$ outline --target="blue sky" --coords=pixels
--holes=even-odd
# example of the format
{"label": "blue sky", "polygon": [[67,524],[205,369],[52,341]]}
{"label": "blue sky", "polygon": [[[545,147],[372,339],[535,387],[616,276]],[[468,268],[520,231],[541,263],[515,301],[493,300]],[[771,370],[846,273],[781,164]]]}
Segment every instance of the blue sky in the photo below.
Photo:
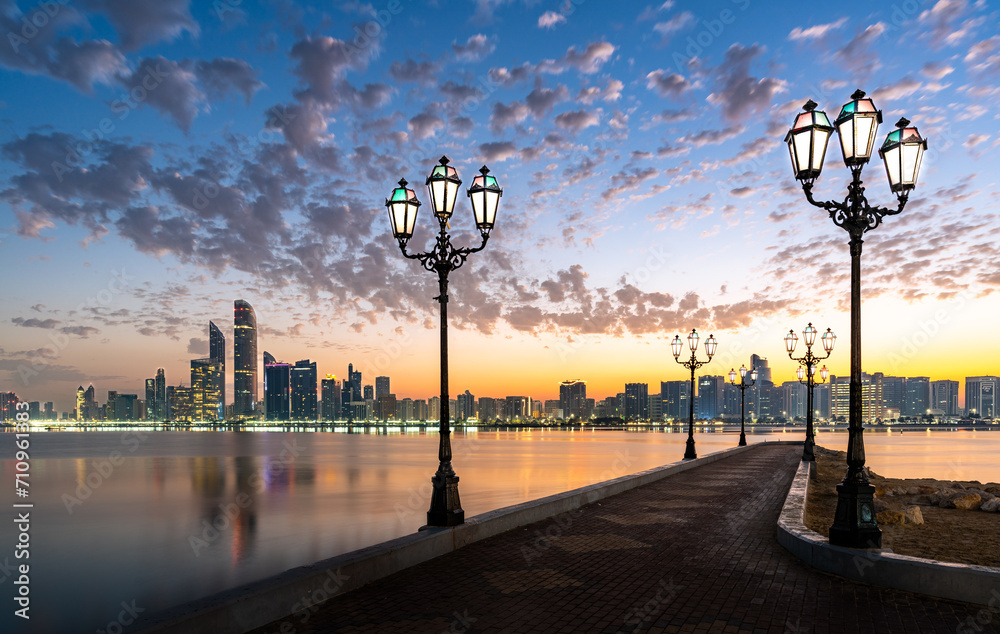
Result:
{"label": "blue sky", "polygon": [[[318,359],[320,373],[344,374],[349,362],[392,377],[399,396],[427,397],[434,392],[437,333],[434,278],[402,258],[390,236],[382,202],[400,176],[419,184],[442,153],[450,157],[466,184],[485,162],[505,189],[491,244],[452,277],[453,393],[471,387],[478,395],[550,397],[569,374],[591,380],[593,397],[619,391],[621,382],[680,378],[666,345],[676,332],[714,331],[720,341],[720,375],[756,352],[780,362],[782,333],[811,321],[836,330],[845,344],[833,370],[847,372],[847,235],[805,201],[791,175],[783,135],[802,104],[811,97],[834,118],[856,87],[867,90],[884,114],[879,143],[900,116],[908,116],[930,142],[918,188],[903,215],[891,218],[865,241],[866,370],[946,378],[997,372],[970,341],[970,332],[986,332],[998,312],[997,170],[1000,34],[997,8],[983,1],[842,3],[811,13],[800,4],[739,1],[642,3],[489,1],[467,2],[284,3],[100,0],[45,5],[0,2],[5,42],[0,48],[0,254],[8,282],[0,318],[0,387],[65,408],[76,384],[133,392],[162,365],[171,384],[187,381],[187,360],[207,352],[207,320],[216,320],[231,339],[232,300],[243,297],[255,305],[262,328],[259,347],[286,361]],[[833,138],[817,196],[842,199],[848,177]],[[864,172],[871,201],[893,204],[880,161]],[[470,208],[461,200],[452,224],[458,242],[473,242]],[[425,205],[413,245],[431,236]]]}

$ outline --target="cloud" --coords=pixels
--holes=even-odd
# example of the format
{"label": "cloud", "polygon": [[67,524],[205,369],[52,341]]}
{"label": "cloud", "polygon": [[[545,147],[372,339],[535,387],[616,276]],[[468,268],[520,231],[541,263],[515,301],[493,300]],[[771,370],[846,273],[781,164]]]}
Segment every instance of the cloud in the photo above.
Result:
{"label": "cloud", "polygon": [[372,57],[378,54],[379,47],[374,43],[366,47],[359,49],[341,40],[326,36],[320,36],[315,38],[307,37],[298,41],[292,46],[289,56],[297,64],[292,72],[306,83],[307,88],[296,96],[301,100],[310,97],[320,103],[328,105],[335,105],[341,103],[341,99],[337,92],[338,87],[349,70],[364,70]]}
{"label": "cloud", "polygon": [[796,27],[789,33],[788,39],[794,41],[804,41],[818,39],[822,38],[832,31],[842,28],[847,23],[847,18],[845,17],[831,23],[821,24],[806,28]]}
{"label": "cloud", "polygon": [[937,48],[943,45],[954,46],[970,35],[974,28],[979,24],[979,20],[973,19],[964,20],[959,26],[958,21],[968,11],[968,2],[964,0],[938,0],[933,7],[920,13],[918,21],[929,28],[928,36],[932,46]]}
{"label": "cloud", "polygon": [[674,98],[679,97],[692,88],[691,83],[684,77],[677,73],[670,73],[659,69],[646,74],[647,85],[647,89],[655,91],[662,96]]}
{"label": "cloud", "polygon": [[101,331],[97,328],[88,326],[73,326],[71,327],[64,327],[59,330],[66,334],[70,334],[86,338],[92,335],[100,334]]}
{"label": "cloud", "polygon": [[655,167],[648,167],[643,169],[624,170],[612,176],[611,181],[612,186],[600,194],[603,200],[608,201],[618,198],[624,193],[638,189],[645,181],[655,177],[660,173]]}
{"label": "cloud", "polygon": [[11,320],[15,325],[23,327],[29,327],[47,329],[53,329],[61,322],[54,319],[46,319],[42,320],[35,318],[24,319],[20,317],[16,317]]}
{"label": "cloud", "polygon": [[248,63],[243,60],[231,58],[216,58],[212,60],[202,60],[195,63],[194,72],[210,97],[220,99],[230,92],[236,92],[244,96],[245,101],[248,105],[254,93],[265,85],[257,79],[256,72]]}
{"label": "cloud", "polygon": [[616,50],[615,46],[607,42],[594,42],[589,44],[584,51],[580,52],[572,45],[563,57],[557,60],[546,60],[538,64],[534,69],[539,72],[553,74],[559,74],[573,68],[581,74],[591,74],[599,72],[604,64],[609,60]]}
{"label": "cloud", "polygon": [[696,147],[713,144],[719,144],[734,138],[745,131],[745,127],[741,125],[733,125],[722,129],[714,130],[706,130],[700,131],[692,135],[685,135],[678,140],[683,143],[688,143]]}
{"label": "cloud", "polygon": [[407,126],[408,130],[418,141],[435,135],[438,130],[444,128],[445,124],[444,120],[435,114],[424,111],[409,119]]}
{"label": "cloud", "polygon": [[509,69],[505,67],[495,68],[491,68],[488,72],[488,76],[492,82],[497,83],[505,87],[509,87],[517,83],[528,80],[535,68],[526,62],[520,66]]}
{"label": "cloud", "polygon": [[479,156],[483,158],[487,163],[498,162],[503,162],[517,154],[517,150],[512,142],[487,142],[479,145]]}
{"label": "cloud", "polygon": [[757,45],[746,47],[734,43],[726,52],[723,63],[714,70],[716,90],[708,96],[708,101],[721,107],[723,116],[730,121],[745,121],[753,114],[765,113],[770,107],[774,96],[786,90],[786,81],[767,77],[759,79],[750,76],[749,71],[750,65],[754,59],[763,53],[763,48]]}
{"label": "cloud", "polygon": [[653,30],[661,35],[664,42],[668,41],[674,34],[688,27],[697,21],[695,17],[687,10],[674,16],[667,21],[659,22],[654,25]]}
{"label": "cloud", "polygon": [[568,99],[569,92],[565,85],[559,85],[554,89],[547,89],[542,87],[540,77],[536,82],[534,90],[526,96],[525,103],[535,118],[541,118],[550,113],[555,105]]}
{"label": "cloud", "polygon": [[940,80],[956,70],[952,66],[938,62],[931,61],[924,64],[920,72],[927,77],[934,80]]}
{"label": "cloud", "polygon": [[592,87],[582,88],[576,97],[576,100],[584,104],[589,105],[598,100],[609,102],[614,102],[620,100],[624,86],[621,81],[614,79],[609,79],[603,89],[594,86]]}
{"label": "cloud", "polygon": [[539,17],[537,25],[539,28],[550,29],[559,24],[566,22],[566,17],[563,15],[554,11],[548,11]]}
{"label": "cloud", "polygon": [[96,0],[94,4],[105,13],[119,35],[123,49],[133,51],[147,45],[175,39],[185,32],[197,37],[200,31],[199,26],[190,14],[190,0]]}
{"label": "cloud", "polygon": [[490,54],[495,50],[495,41],[483,34],[476,34],[468,38],[464,44],[452,43],[452,50],[458,60],[472,62],[480,60]]}
{"label": "cloud", "polygon": [[515,101],[508,105],[498,101],[494,103],[490,119],[490,128],[495,134],[501,134],[507,126],[515,126],[526,120],[531,111],[525,104]]}
{"label": "cloud", "polygon": [[600,110],[596,112],[582,111],[574,111],[566,112],[556,116],[554,121],[556,125],[564,129],[574,132],[578,132],[588,127],[598,125],[600,120],[599,118]]}
{"label": "cloud", "polygon": [[392,78],[399,82],[416,82],[426,84],[434,84],[438,78],[441,68],[439,63],[426,61],[418,62],[408,58],[403,62],[396,61],[392,63],[389,68],[389,73]]}
{"label": "cloud", "polygon": [[202,356],[209,354],[209,343],[207,339],[195,338],[190,338],[188,344],[186,352],[193,355]]}
{"label": "cloud", "polygon": [[856,33],[849,42],[834,53],[834,57],[845,69],[863,78],[869,76],[872,71],[880,66],[877,53],[872,49],[875,43],[887,30],[885,23],[877,22]]}

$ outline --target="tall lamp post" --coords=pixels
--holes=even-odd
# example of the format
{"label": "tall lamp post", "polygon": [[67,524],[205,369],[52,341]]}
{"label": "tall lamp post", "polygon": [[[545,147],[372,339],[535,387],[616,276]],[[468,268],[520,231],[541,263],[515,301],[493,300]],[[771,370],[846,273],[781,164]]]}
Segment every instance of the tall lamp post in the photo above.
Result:
{"label": "tall lamp post", "polygon": [[683,342],[677,334],[671,342],[672,353],[676,361],[691,371],[691,385],[689,395],[689,422],[688,437],[684,456],[684,460],[697,458],[693,434],[694,414],[695,382],[695,370],[700,367],[710,362],[715,353],[718,343],[712,334],[705,342],[705,348],[708,358],[707,362],[698,361],[696,355],[699,339],[698,333],[693,329],[687,338],[691,352],[690,360],[681,361],[679,357],[683,347]]}
{"label": "tall lamp post", "polygon": [[[849,396],[849,435],[847,457],[848,468],[844,480],[838,487],[838,505],[829,536],[831,544],[859,548],[881,548],[881,532],[877,525],[873,502],[874,487],[870,483],[864,469],[865,455],[863,440],[861,385],[861,322],[860,261],[864,234],[878,227],[884,216],[900,214],[907,202],[909,191],[915,188],[927,142],[905,118],[900,119],[895,130],[888,134],[879,152],[885,164],[891,191],[897,195],[898,206],[894,209],[870,205],[864,195],[861,174],[871,155],[882,115],[863,91],[857,90],[843,107],[833,127],[824,112],[815,110],[817,104],[810,99],[804,106],[804,112],[798,114],[785,139],[788,145],[795,178],[801,182],[803,191],[809,203],[828,212],[834,224],[848,232],[851,257],[851,374]],[[813,184],[821,172],[828,141],[836,126],[845,163],[852,173],[847,196],[843,201],[816,201],[813,196]]]}
{"label": "tall lamp post", "polygon": [[743,364],[739,370],[740,380],[739,384],[735,383],[736,371],[732,369],[729,374],[730,383],[739,389],[741,394],[741,431],[740,435],[739,446],[747,446],[745,431],[745,390],[754,385],[758,376],[757,369],[752,370],[750,374],[750,382],[746,383],[747,368]]}
{"label": "tall lamp post", "polygon": [[440,384],[439,467],[432,479],[433,487],[430,508],[427,514],[427,527],[453,526],[464,523],[464,511],[461,507],[458,489],[459,478],[452,469],[451,458],[448,365],[447,310],[448,296],[448,274],[464,265],[468,255],[484,249],[494,225],[502,190],[484,165],[466,194],[471,200],[476,225],[483,241],[477,248],[455,248],[451,243],[448,226],[462,181],[446,157],[442,157],[426,181],[434,212],[439,224],[439,233],[434,247],[429,252],[412,254],[407,251],[407,242],[412,237],[418,209],[420,204],[413,190],[407,188],[407,180],[401,179],[386,203],[393,233],[405,258],[419,260],[425,269],[438,274],[439,294],[435,299],[440,303]]}
{"label": "tall lamp post", "polygon": [[[817,361],[824,360],[830,356],[835,345],[836,335],[828,328],[821,338],[826,355],[821,357],[812,353],[812,347],[816,340],[817,330],[810,322],[803,331],[803,336],[806,346],[806,354],[802,357],[793,357],[798,339],[797,335],[791,330],[784,338],[786,349],[790,358],[800,364],[796,374],[800,382],[804,382],[807,386],[807,397],[806,436],[803,449],[802,461],[816,461],[814,452],[815,442],[813,422],[813,394]],[[826,379],[826,375],[822,374],[823,383]],[[824,365],[823,371],[827,372]]]}

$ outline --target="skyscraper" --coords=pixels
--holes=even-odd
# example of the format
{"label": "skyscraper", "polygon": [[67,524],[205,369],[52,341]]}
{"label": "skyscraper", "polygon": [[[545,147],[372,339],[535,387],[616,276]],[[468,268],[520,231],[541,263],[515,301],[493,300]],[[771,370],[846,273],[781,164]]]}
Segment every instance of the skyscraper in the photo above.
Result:
{"label": "skyscraper", "polygon": [[624,419],[633,421],[648,420],[648,384],[631,383],[625,385]]}
{"label": "skyscraper", "polygon": [[317,364],[306,359],[296,362],[291,369],[291,415],[293,420],[315,421],[318,419],[317,412]]}
{"label": "skyscraper", "polygon": [[568,419],[581,419],[585,418],[586,401],[586,382],[581,380],[568,380],[560,383],[560,407],[562,411],[563,418]]}
{"label": "skyscraper", "polygon": [[191,394],[191,415],[193,421],[215,421],[220,420],[220,395],[218,389],[219,383],[220,369],[213,358],[207,357],[190,361]]}
{"label": "skyscraper", "polygon": [[952,380],[940,380],[931,382],[931,409],[940,410],[946,416],[957,416],[958,408],[959,382]]}
{"label": "skyscraper", "polygon": [[251,305],[243,299],[234,301],[234,412],[237,417],[252,417],[256,414],[258,372],[257,365],[257,326],[255,314]]}
{"label": "skyscraper", "polygon": [[907,377],[906,384],[905,415],[915,417],[923,417],[930,408],[930,382],[929,377]]}
{"label": "skyscraper", "polygon": [[390,377],[386,376],[378,376],[375,381],[375,393],[374,398],[376,399],[387,396],[391,393],[390,386]]}
{"label": "skyscraper", "polygon": [[723,412],[723,401],[725,381],[724,377],[718,376],[706,375],[698,378],[697,411],[697,417],[710,420],[721,416]]}
{"label": "skyscraper", "polygon": [[288,421],[290,416],[291,392],[291,380],[290,365],[286,363],[280,363],[265,350],[264,355],[264,391],[265,413],[266,419],[270,421]]}
{"label": "skyscraper", "polygon": [[321,382],[321,392],[322,396],[321,405],[321,416],[324,421],[334,421],[340,419],[341,395],[341,390],[335,375],[328,374]]}
{"label": "skyscraper", "polygon": [[154,420],[160,421],[164,421],[168,420],[168,411],[166,393],[165,373],[163,368],[158,368],[155,378],[155,409]]}
{"label": "skyscraper", "polygon": [[221,330],[210,320],[209,327],[209,342],[210,346],[209,357],[218,369],[218,382],[216,389],[219,395],[219,410],[216,419],[221,420],[225,419],[226,395],[226,361],[225,338]]}
{"label": "skyscraper", "polygon": [[689,408],[688,401],[690,389],[690,385],[689,381],[669,381],[665,382],[661,382],[661,393],[663,413],[664,419],[670,419],[682,421],[687,419],[689,415]]}
{"label": "skyscraper", "polygon": [[85,410],[85,391],[81,384],[77,390],[76,401],[76,419],[78,422],[84,420]]}
{"label": "skyscraper", "polygon": [[155,378],[145,379],[145,396],[146,416],[146,420],[149,421],[155,420]]}
{"label": "skyscraper", "polygon": [[965,407],[967,415],[974,415],[983,419],[991,419],[997,417],[997,396],[1000,389],[1000,377],[991,376],[966,377]]}

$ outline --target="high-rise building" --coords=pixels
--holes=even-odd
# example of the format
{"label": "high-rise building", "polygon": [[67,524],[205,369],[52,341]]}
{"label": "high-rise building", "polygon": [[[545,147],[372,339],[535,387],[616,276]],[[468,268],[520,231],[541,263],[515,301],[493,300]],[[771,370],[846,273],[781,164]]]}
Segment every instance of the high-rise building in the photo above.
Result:
{"label": "high-rise building", "polygon": [[85,392],[84,397],[84,407],[85,411],[83,420],[88,421],[93,421],[99,419],[99,407],[96,398],[96,391],[92,383]]}
{"label": "high-rise building", "polygon": [[334,421],[340,419],[341,401],[341,389],[339,383],[334,375],[328,374],[321,382],[321,416],[324,421]]}
{"label": "high-rise building", "polygon": [[906,377],[906,397],[904,414],[913,417],[923,417],[930,408],[930,382],[929,377]]}
{"label": "high-rise building", "polygon": [[386,394],[374,401],[375,409],[375,418],[380,421],[384,422],[393,419],[399,419],[397,409],[397,401],[395,395],[391,394]]}
{"label": "high-rise building", "polygon": [[145,396],[146,418],[147,421],[155,420],[154,414],[155,412],[155,378],[147,378],[145,381]]}
{"label": "high-rise building", "polygon": [[480,422],[491,422],[497,420],[501,414],[497,399],[489,397],[480,397],[478,400],[478,418]]}
{"label": "high-rise building", "polygon": [[53,402],[46,402],[44,409],[44,419],[52,421],[56,420],[56,414]]}
{"label": "high-rise building", "polygon": [[654,421],[663,421],[662,395],[658,393],[648,394],[648,406],[649,420]]}
{"label": "high-rise building", "polygon": [[219,410],[216,416],[216,420],[225,420],[225,408],[227,403],[226,396],[226,359],[225,338],[221,330],[211,320],[209,323],[209,341],[210,347],[209,356],[213,361],[213,363],[218,369],[216,390],[219,395],[218,401],[219,405]]}
{"label": "high-rise building", "polygon": [[221,369],[213,358],[207,357],[206,358],[194,359],[190,362],[191,396],[191,416],[193,421],[218,421],[222,411],[220,407],[219,379]]}
{"label": "high-rise building", "polygon": [[583,419],[587,418],[585,411],[587,398],[586,393],[586,382],[582,380],[568,380],[560,383],[560,407],[562,410],[562,417],[567,420],[572,419]]}
{"label": "high-rise building", "polygon": [[625,385],[624,414],[625,421],[635,421],[648,420],[648,384],[628,383]]}
{"label": "high-rise building", "polygon": [[192,398],[193,396],[191,387],[177,386],[168,386],[166,390],[167,396],[167,412],[168,420],[180,422],[192,422]]}
{"label": "high-rise building", "polygon": [[829,383],[814,386],[813,404],[814,408],[814,417],[826,420],[829,420],[831,416],[831,392]]}
{"label": "high-rise building", "polygon": [[270,421],[286,421],[290,419],[291,409],[291,366],[287,363],[280,363],[265,350],[264,355],[264,394],[266,419]]}
{"label": "high-rise building", "polygon": [[940,410],[944,416],[958,416],[958,408],[959,382],[953,380],[937,380],[930,383],[931,393],[931,410]]}
{"label": "high-rise building", "polygon": [[531,401],[530,397],[522,396],[507,396],[504,405],[504,418],[509,421],[526,420],[530,418],[531,410]]}
{"label": "high-rise building", "polygon": [[544,402],[544,412],[547,418],[563,418],[562,399],[546,399]]}
{"label": "high-rise building", "polygon": [[390,386],[390,377],[386,376],[380,376],[375,378],[375,393],[374,397],[377,399],[383,396],[387,396],[391,393]]}
{"label": "high-rise building", "polygon": [[252,418],[256,416],[258,371],[257,360],[257,323],[253,307],[243,299],[234,301],[234,413],[239,418]]}
{"label": "high-rise building", "polygon": [[[861,376],[862,422],[873,423],[885,418],[882,403],[882,378],[880,374],[875,376],[863,372]],[[850,417],[850,376],[841,376],[831,375],[829,384],[830,404],[830,417],[840,419],[848,423]]]}
{"label": "high-rise building", "polygon": [[805,419],[807,412],[808,386],[797,380],[783,382],[780,387],[782,399],[782,412],[784,412],[784,417],[790,420],[798,418]]}
{"label": "high-rise building", "polygon": [[414,420],[421,421],[428,421],[428,410],[427,401],[422,399],[413,400]]}
{"label": "high-rise building", "polygon": [[[114,403],[114,409],[113,420],[121,422],[133,421],[137,419],[137,403],[138,399],[136,394],[117,394]],[[109,404],[109,416],[111,416],[110,411],[110,401]]]}
{"label": "high-rise building", "polygon": [[0,421],[7,422],[12,421],[16,421],[17,405],[20,401],[14,392],[0,392]]}
{"label": "high-rise building", "polygon": [[434,396],[429,399],[428,404],[429,409],[428,416],[428,420],[435,421],[440,421],[442,413],[441,410],[441,400],[439,396]]}
{"label": "high-rise building", "polygon": [[117,421],[116,414],[117,416],[117,406],[116,402],[118,397],[118,392],[113,390],[107,392],[108,393],[103,420],[108,421]]}
{"label": "high-rise building", "polygon": [[291,412],[293,420],[314,421],[318,420],[317,409],[317,364],[307,359],[296,362],[291,369]]}
{"label": "high-rise building", "polygon": [[164,421],[168,420],[168,411],[166,393],[166,388],[165,373],[163,368],[158,368],[155,378],[155,399],[154,420],[160,421]]}
{"label": "high-rise building", "polygon": [[363,398],[366,400],[375,400],[374,386],[370,384],[367,385],[364,385],[363,390]]}
{"label": "high-rise building", "polygon": [[975,416],[982,419],[992,419],[997,418],[997,396],[1000,391],[1000,377],[987,375],[987,376],[966,377],[965,408],[967,416]]}
{"label": "high-rise building", "polygon": [[698,418],[710,420],[720,417],[723,413],[725,377],[708,375],[699,377],[697,381],[698,386],[696,414]]}
{"label": "high-rise building", "polygon": [[85,403],[85,391],[81,384],[78,388],[76,398],[76,419],[78,422],[84,420],[85,412],[86,408]]}
{"label": "high-rise building", "polygon": [[690,385],[689,381],[669,381],[665,382],[661,382],[661,394],[664,420],[686,420],[689,415],[689,406],[688,401],[690,389]]}
{"label": "high-rise building", "polygon": [[456,400],[457,404],[456,410],[453,417],[456,420],[463,421],[475,417],[476,413],[476,409],[475,405],[476,401],[475,396],[471,394],[469,390],[465,390],[464,394],[459,394]]}
{"label": "high-rise building", "polygon": [[897,415],[905,413],[906,404],[906,377],[882,376],[882,406],[884,415],[888,414],[890,410],[894,410]]}

